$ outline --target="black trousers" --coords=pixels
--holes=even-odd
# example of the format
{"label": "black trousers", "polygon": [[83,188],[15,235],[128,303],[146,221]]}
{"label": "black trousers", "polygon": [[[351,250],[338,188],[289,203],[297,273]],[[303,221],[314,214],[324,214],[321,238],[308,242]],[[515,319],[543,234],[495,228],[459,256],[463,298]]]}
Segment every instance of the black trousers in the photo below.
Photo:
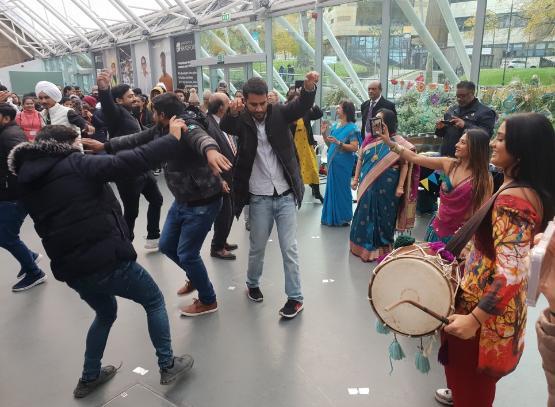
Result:
{"label": "black trousers", "polygon": [[148,202],[147,221],[147,239],[158,239],[160,236],[160,223],[161,209],[163,202],[163,197],[157,185],[157,182],[153,174],[149,171],[139,177],[122,181],[116,183],[123,206],[124,212],[124,218],[127,224],[131,240],[134,240],[134,228],[136,219],[139,213],[139,207],[140,195],[142,194]]}
{"label": "black trousers", "polygon": [[224,194],[222,201],[222,206],[218,215],[214,223],[214,231],[213,238],[211,243],[211,247],[212,251],[219,251],[223,249],[226,243],[228,237],[230,233],[233,221],[233,212],[231,194]]}

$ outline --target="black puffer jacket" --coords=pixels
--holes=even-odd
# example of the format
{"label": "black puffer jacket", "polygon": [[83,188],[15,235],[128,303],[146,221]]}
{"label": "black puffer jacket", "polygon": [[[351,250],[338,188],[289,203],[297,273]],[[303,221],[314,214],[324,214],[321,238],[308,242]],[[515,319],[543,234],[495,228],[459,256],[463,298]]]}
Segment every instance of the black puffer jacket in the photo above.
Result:
{"label": "black puffer jacket", "polygon": [[22,143],[12,150],[9,160],[10,170],[18,175],[20,199],[34,221],[35,228],[51,261],[52,271],[57,280],[68,281],[89,274],[113,271],[121,262],[135,260],[136,253],[128,237],[128,232],[119,204],[107,182],[135,176],[157,166],[161,160],[172,156],[180,143],[172,137],[168,136],[136,149],[124,152],[115,156],[105,155],[85,155],[69,145],[55,142]]}
{"label": "black puffer jacket", "polygon": [[[265,129],[269,142],[284,170],[285,177],[293,191],[298,206],[300,207],[304,193],[304,185],[301,179],[300,170],[293,138],[289,125],[305,115],[313,107],[316,91],[308,92],[302,89],[300,97],[285,105],[269,105],[266,116]],[[227,133],[238,136],[238,150],[233,178],[233,193],[235,215],[239,216],[243,208],[249,201],[249,183],[258,147],[257,127],[250,113],[246,109],[236,117],[228,113],[220,120],[220,128]]]}
{"label": "black puffer jacket", "polygon": [[[182,116],[188,125],[188,133],[181,139],[184,140],[176,150],[174,158],[168,161],[164,167],[165,178],[169,188],[178,203],[186,203],[191,206],[200,205],[221,196],[222,191],[221,178],[213,174],[206,161],[206,152],[212,149],[219,150],[217,142],[207,134],[206,130],[208,125],[205,116],[197,109],[189,106]],[[131,149],[149,142],[163,134],[167,133],[168,129],[161,129],[158,125],[141,132],[112,139],[104,144],[105,151],[111,154],[127,149]]]}
{"label": "black puffer jacket", "polygon": [[125,106],[115,103],[110,88],[106,90],[99,90],[99,97],[104,121],[108,129],[109,137],[114,138],[135,133],[140,131],[141,127],[139,122]]}
{"label": "black puffer jacket", "polygon": [[17,200],[17,178],[9,172],[8,168],[7,159],[10,152],[16,145],[26,141],[25,134],[15,121],[12,121],[2,128],[0,130],[0,201],[13,201]]}

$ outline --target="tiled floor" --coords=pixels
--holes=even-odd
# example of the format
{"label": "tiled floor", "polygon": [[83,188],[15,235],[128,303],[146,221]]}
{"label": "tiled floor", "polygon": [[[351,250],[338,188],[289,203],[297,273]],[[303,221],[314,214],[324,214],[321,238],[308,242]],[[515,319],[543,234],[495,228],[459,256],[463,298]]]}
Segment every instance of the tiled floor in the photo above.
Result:
{"label": "tiled floor", "polygon": [[[191,353],[195,358],[195,367],[190,374],[170,387],[160,386],[154,353],[148,337],[144,311],[134,303],[120,299],[118,317],[110,336],[104,359],[105,363],[123,364],[123,368],[114,379],[96,393],[81,401],[72,399],[72,392],[80,373],[86,331],[93,317],[91,310],[65,285],[51,278],[47,283],[28,292],[15,294],[10,291],[17,272],[17,264],[6,251],[0,251],[1,276],[0,285],[0,407],[26,407],[101,406],[140,383],[130,396],[117,398],[108,406],[169,406],[157,398],[137,397],[137,389],[146,393],[145,387],[164,397],[177,406],[194,407],[285,407],[334,406],[425,407],[437,405],[433,398],[434,389],[445,384],[442,368],[432,359],[432,371],[427,376],[417,372],[413,364],[417,341],[400,338],[408,359],[395,363],[392,375],[386,349],[393,338],[375,333],[373,314],[366,298],[371,267],[348,253],[348,228],[328,228],[320,225],[320,207],[308,194],[300,213],[298,234],[306,309],[293,321],[280,321],[277,310],[284,304],[282,263],[275,230],[267,247],[264,279],[261,287],[265,295],[264,303],[255,304],[246,299],[244,283],[248,249],[248,235],[241,220],[235,223],[229,241],[239,244],[238,259],[232,263],[209,258],[209,244],[204,245],[203,254],[218,296],[220,310],[214,314],[193,319],[179,317],[178,307],[189,302],[190,298],[179,298],[174,294],[184,280],[184,273],[161,254],[146,254],[142,247],[146,213],[145,202],[141,202],[141,212],[136,229],[139,262],[151,272],[165,296],[172,330],[175,353]],[[517,370],[499,383],[495,406],[545,406],[547,398],[546,384],[537,350],[534,323],[540,309],[530,309],[526,351]],[[25,222],[22,235],[31,248],[39,250],[41,246],[30,222]],[[167,211],[172,198],[161,180],[165,200],[163,214]],[[149,370],[144,376],[132,372],[137,366]],[[422,219],[415,235],[422,238]],[[47,260],[41,266],[50,274]]]}

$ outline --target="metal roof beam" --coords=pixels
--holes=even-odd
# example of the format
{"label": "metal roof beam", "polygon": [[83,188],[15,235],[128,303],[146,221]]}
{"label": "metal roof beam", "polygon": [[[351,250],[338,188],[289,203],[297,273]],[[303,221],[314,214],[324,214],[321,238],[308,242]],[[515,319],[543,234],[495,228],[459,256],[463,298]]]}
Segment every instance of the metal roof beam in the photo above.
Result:
{"label": "metal roof beam", "polygon": [[31,58],[32,58],[36,57],[33,55],[13,38],[13,33],[6,33],[1,27],[0,29],[0,34],[2,34],[2,35],[16,46],[24,53]]}
{"label": "metal roof beam", "polygon": [[20,42],[22,43],[35,52],[37,56],[42,57],[40,58],[44,57],[43,53],[30,43],[12,27],[11,27],[6,24],[0,19],[0,27],[12,34],[15,38],[17,43],[21,46]]}
{"label": "metal roof beam", "polygon": [[183,0],[175,0],[176,4],[183,10],[188,17],[193,18],[198,21],[198,18],[194,12],[185,4]]}
{"label": "metal roof beam", "polygon": [[116,3],[127,15],[131,17],[131,22],[140,26],[144,29],[150,32],[150,29],[138,15],[132,10],[121,0],[110,0],[111,3]]}
{"label": "metal roof beam", "polygon": [[52,6],[47,2],[42,2],[41,5],[45,8],[53,15],[63,24],[67,27],[74,33],[84,42],[89,46],[91,46],[92,45],[90,41],[78,30],[66,21],[66,18],[62,15]]}
{"label": "metal roof beam", "polygon": [[110,31],[106,25],[95,13],[79,0],[71,0],[74,4],[94,22],[107,34],[115,40],[117,40],[116,36]]}

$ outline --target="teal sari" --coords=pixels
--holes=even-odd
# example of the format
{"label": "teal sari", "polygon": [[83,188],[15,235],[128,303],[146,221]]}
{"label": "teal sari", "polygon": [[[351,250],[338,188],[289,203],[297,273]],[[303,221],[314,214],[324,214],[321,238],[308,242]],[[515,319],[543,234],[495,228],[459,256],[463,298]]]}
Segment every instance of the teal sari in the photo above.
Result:
{"label": "teal sari", "polygon": [[[328,148],[328,167],[327,182],[321,218],[321,223],[325,225],[334,226],[348,225],[351,220],[353,215],[352,206],[352,196],[350,186],[351,182],[351,178],[356,157],[356,153],[342,150],[337,144],[331,144]],[[360,131],[354,123],[348,123],[342,126],[334,125],[331,130],[330,135],[345,144],[349,144],[354,141],[360,142]]]}

